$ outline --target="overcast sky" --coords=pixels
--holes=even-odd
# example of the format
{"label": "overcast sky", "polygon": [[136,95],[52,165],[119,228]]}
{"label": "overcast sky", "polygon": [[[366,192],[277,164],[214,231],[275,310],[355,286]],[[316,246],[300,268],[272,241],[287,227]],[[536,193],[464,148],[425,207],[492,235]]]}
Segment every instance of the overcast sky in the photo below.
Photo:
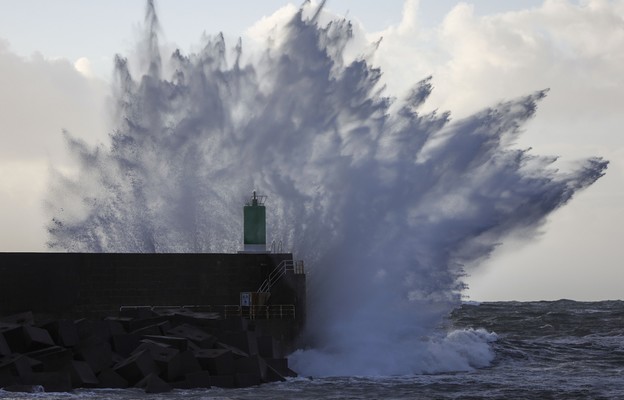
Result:
{"label": "overcast sky", "polygon": [[[552,216],[538,239],[505,243],[490,261],[472,272],[468,294],[474,300],[533,300],[566,298],[589,300],[624,298],[621,246],[624,221],[624,73],[624,1],[509,0],[435,1],[381,1],[330,0],[326,8],[337,15],[347,16],[356,23],[357,40],[372,42],[384,37],[373,61],[382,68],[389,94],[400,96],[409,83],[433,75],[434,93],[426,107],[451,111],[456,118],[498,102],[545,88],[551,89],[518,145],[533,148],[536,153],[561,156],[561,168],[581,157],[602,156],[611,161],[607,175]],[[71,171],[60,132],[66,129],[90,143],[105,142],[109,126],[107,100],[115,53],[131,53],[145,8],[144,0],[0,0],[0,251],[45,251],[45,219],[43,208],[50,166]],[[166,45],[190,51],[196,46],[203,31],[212,34],[222,31],[230,44],[241,35],[244,45],[253,48],[264,32],[300,4],[277,0],[248,1],[161,0],[157,4]]]}

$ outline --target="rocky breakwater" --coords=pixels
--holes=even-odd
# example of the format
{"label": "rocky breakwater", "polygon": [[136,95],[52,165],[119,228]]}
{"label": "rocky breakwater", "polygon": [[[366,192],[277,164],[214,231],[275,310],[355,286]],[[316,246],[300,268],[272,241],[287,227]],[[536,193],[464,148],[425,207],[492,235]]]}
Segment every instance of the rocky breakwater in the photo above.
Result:
{"label": "rocky breakwater", "polygon": [[44,392],[69,392],[75,388],[142,388],[148,393],[160,393],[178,389],[221,387],[229,388],[253,386],[268,382],[279,381],[297,374],[288,368],[288,363],[277,340],[256,331],[253,321],[241,318],[221,318],[219,314],[192,312],[185,309],[164,309],[157,311],[139,308],[125,311],[118,316],[97,320],[82,319],[76,320],[57,319],[35,322],[31,312],[0,318],[0,387],[5,391]]}

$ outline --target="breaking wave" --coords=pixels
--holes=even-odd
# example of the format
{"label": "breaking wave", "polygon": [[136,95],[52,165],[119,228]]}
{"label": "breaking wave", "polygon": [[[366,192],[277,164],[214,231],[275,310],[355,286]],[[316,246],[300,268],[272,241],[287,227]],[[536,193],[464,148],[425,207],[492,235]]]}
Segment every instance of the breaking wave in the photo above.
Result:
{"label": "breaking wave", "polygon": [[53,218],[48,227],[51,249],[86,252],[231,252],[241,249],[242,205],[253,188],[268,196],[268,234],[305,261],[309,275],[307,348],[291,357],[300,373],[317,375],[404,374],[473,368],[487,365],[493,356],[489,347],[490,335],[480,331],[457,331],[446,334],[441,327],[448,312],[461,303],[463,266],[487,257],[504,237],[513,232],[534,230],[552,212],[603,175],[607,162],[597,157],[582,161],[576,170],[563,173],[551,166],[555,159],[512,147],[524,123],[533,116],[546,90],[495,105],[465,119],[451,122],[449,113],[421,112],[421,107],[432,91],[431,77],[418,82],[404,99],[391,98],[380,83],[381,71],[370,64],[366,56],[350,60],[342,55],[354,32],[346,18],[320,23],[321,7],[305,3],[255,60],[243,62],[241,42],[228,49],[222,35],[205,38],[200,52],[185,55],[179,50],[164,58],[158,42],[158,21],[153,1],[148,2],[144,38],[135,57],[142,62],[142,73],[132,73],[127,58],[115,57],[115,128],[108,143],[93,148],[67,132],[67,142],[81,169],[75,177],[56,173],[47,205]]}

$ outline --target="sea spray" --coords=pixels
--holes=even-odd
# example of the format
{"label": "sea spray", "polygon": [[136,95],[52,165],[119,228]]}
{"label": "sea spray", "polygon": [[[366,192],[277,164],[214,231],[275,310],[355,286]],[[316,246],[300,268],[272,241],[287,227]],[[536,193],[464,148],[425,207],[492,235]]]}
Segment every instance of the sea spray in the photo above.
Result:
{"label": "sea spray", "polygon": [[229,50],[222,35],[205,38],[200,52],[163,57],[158,42],[158,22],[153,1],[148,2],[144,37],[136,55],[143,72],[131,72],[128,59],[118,56],[115,63],[116,127],[108,144],[93,148],[67,133],[67,141],[81,168],[77,176],[70,178],[57,174],[48,203],[51,214],[49,246],[57,250],[97,252],[232,252],[240,249],[242,227],[241,206],[253,188],[268,196],[268,234],[305,261],[309,275],[308,322],[303,349],[291,359],[302,375],[389,375],[474,368],[486,365],[493,357],[487,344],[492,338],[481,331],[444,332],[444,318],[461,301],[463,266],[487,257],[506,235],[520,230],[530,232],[543,224],[545,217],[604,174],[607,162],[599,158],[585,159],[575,171],[563,173],[551,167],[556,158],[539,156],[512,146],[524,123],[535,114],[537,102],[547,94],[541,91],[493,106],[467,118],[451,122],[449,113],[423,113],[419,110],[433,89],[431,77],[418,82],[404,99],[389,98],[380,83],[381,71],[370,64],[365,56],[348,61],[343,52],[353,33],[348,19],[320,23],[321,8],[305,3],[255,61],[242,62],[242,43]]}

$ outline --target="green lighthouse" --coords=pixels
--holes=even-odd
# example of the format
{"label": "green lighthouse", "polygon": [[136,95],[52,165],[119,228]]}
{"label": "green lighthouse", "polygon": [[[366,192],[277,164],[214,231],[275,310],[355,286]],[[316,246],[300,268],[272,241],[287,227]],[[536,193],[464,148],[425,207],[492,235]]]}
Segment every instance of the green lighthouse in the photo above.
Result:
{"label": "green lighthouse", "polygon": [[254,190],[251,200],[244,207],[244,252],[266,252],[266,213],[264,203],[266,196],[257,196]]}

